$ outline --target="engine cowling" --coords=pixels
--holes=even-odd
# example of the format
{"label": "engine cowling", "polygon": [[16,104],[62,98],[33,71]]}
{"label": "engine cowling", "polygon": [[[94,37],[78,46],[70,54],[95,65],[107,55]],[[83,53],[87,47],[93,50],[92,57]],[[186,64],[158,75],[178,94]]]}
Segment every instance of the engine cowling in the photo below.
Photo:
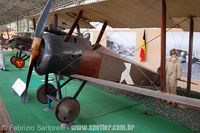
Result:
{"label": "engine cowling", "polygon": [[76,36],[72,36],[68,42],[64,42],[64,36],[58,35],[51,33],[47,33],[43,35],[43,37],[42,44],[41,44],[39,57],[36,64],[35,69],[36,72],[40,75],[42,75],[48,73],[57,73],[65,75],[69,75],[77,73],[79,67],[80,61],[80,57],[82,53],[83,49],[83,46],[81,45],[80,38]]}

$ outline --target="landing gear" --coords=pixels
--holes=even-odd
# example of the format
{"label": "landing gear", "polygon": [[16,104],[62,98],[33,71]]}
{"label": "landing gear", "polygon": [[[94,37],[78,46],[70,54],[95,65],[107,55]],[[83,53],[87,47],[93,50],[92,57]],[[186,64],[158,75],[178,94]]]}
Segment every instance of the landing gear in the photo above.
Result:
{"label": "landing gear", "polygon": [[[37,95],[39,101],[46,104],[47,102],[48,107],[44,109],[49,111],[51,107],[51,101],[52,101],[57,104],[56,105],[55,111],[55,115],[58,121],[59,121],[62,123],[68,124],[75,120],[79,115],[80,111],[80,105],[78,101],[77,102],[77,98],[80,93],[87,82],[88,81],[83,81],[76,92],[75,93],[73,97],[68,97],[62,98],[61,89],[64,86],[72,80],[72,78],[70,78],[62,84],[60,84],[59,75],[56,75],[57,89],[57,91],[53,90],[56,89],[51,85],[48,84],[48,74],[46,74],[45,77],[45,84],[38,88]],[[58,98],[56,98],[56,96],[55,92],[58,93]],[[45,89],[45,85],[46,83],[46,87]],[[52,93],[49,93],[50,92]]]}
{"label": "landing gear", "polygon": [[15,64],[15,60],[16,58],[17,57],[13,56],[10,58],[10,62],[13,66]]}
{"label": "landing gear", "polygon": [[15,66],[15,67],[20,69],[24,67],[25,66],[25,62],[30,56],[26,54],[25,53],[22,57],[22,52],[20,51],[21,52],[17,52],[16,55],[11,57],[10,60],[11,64]]}
{"label": "landing gear", "polygon": [[25,65],[25,60],[24,59],[20,57],[12,56],[10,59],[11,64],[14,65],[15,65],[15,67],[20,69],[24,67]]}
{"label": "landing gear", "polygon": [[55,87],[51,84],[48,84],[47,90],[45,87],[45,84],[44,84],[42,85],[38,88],[36,95],[37,93],[37,99],[40,103],[45,104],[49,103],[48,102],[48,98],[47,95],[53,96],[56,97],[57,92],[56,94],[57,91]]}
{"label": "landing gear", "polygon": [[20,69],[24,67],[25,65],[25,60],[19,57],[20,58],[15,58],[15,67]]}
{"label": "landing gear", "polygon": [[72,97],[67,97],[63,99],[57,104],[55,111],[55,115],[58,121],[62,122],[63,123],[69,123],[76,119],[79,115],[80,111],[80,105],[78,101]]}

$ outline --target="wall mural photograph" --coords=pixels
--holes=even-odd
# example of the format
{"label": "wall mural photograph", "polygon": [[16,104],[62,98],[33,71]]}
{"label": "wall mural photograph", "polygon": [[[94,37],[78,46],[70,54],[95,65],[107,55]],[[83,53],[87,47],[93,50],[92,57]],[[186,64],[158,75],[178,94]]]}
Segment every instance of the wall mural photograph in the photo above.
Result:
{"label": "wall mural photograph", "polygon": [[[167,36],[166,49],[167,59],[169,59],[170,55],[169,56],[169,51],[174,48],[177,49],[177,52],[180,60],[182,64],[182,70],[183,68],[182,75],[185,77],[187,77],[188,66],[189,46],[189,33],[187,32],[167,32]],[[200,33],[194,33],[193,48],[192,66],[192,78],[195,79],[200,79]]]}
{"label": "wall mural photograph", "polygon": [[117,31],[118,32],[112,31],[114,32],[108,32],[107,37],[107,47],[124,57],[128,58],[132,60],[133,60],[134,56],[135,49],[136,43],[136,33],[134,32],[123,32],[125,31],[121,32]]}

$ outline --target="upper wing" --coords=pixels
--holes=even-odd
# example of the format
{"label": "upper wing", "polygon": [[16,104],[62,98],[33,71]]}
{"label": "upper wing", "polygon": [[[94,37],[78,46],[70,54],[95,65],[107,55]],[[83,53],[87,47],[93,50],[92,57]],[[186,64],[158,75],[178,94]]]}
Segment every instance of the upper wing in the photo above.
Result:
{"label": "upper wing", "polygon": [[[81,5],[77,7],[73,7],[59,10],[55,11],[51,11],[50,18],[52,18],[53,14],[58,14],[59,18],[62,21],[66,23],[71,23],[70,20],[75,17],[76,14],[81,10],[83,11],[83,15],[81,21],[82,26],[87,25],[92,21],[102,22],[107,21],[109,26],[116,28],[135,28],[160,27],[160,23],[161,17],[160,18],[161,10],[161,0],[106,0],[108,1],[103,1],[95,3],[85,5]],[[167,27],[172,27],[174,26],[183,28],[185,30],[189,30],[188,25],[189,20],[177,25],[176,24],[180,22],[185,18],[190,16],[194,16],[195,23],[199,23],[200,10],[199,6],[200,2],[199,0],[191,0],[193,1],[185,0],[166,0],[167,10]],[[200,27],[195,26],[195,31],[200,31]]]}
{"label": "upper wing", "polygon": [[79,75],[71,75],[70,77],[79,79],[87,81],[98,84],[108,86],[108,87],[112,87],[116,89],[125,90],[131,92],[132,92],[143,95],[148,96],[165,100],[171,100],[176,102],[177,103],[185,105],[196,108],[200,109],[200,100],[192,98],[185,97],[161,92],[159,91],[155,91],[138,87],[134,86],[131,86],[123,84],[113,82],[100,79],[93,78],[85,76]]}

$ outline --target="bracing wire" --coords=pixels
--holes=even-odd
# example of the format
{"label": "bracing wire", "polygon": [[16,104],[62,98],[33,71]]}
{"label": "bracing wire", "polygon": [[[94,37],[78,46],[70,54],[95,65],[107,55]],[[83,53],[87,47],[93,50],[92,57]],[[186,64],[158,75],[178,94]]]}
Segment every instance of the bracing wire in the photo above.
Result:
{"label": "bracing wire", "polygon": [[[140,72],[141,70],[141,72],[149,81],[156,89],[159,89],[159,87],[155,85],[151,79],[136,65],[136,67],[137,67]],[[187,20],[189,18],[186,18],[182,20],[170,28],[168,28],[166,32],[167,32],[176,27]],[[151,44],[149,43],[160,37],[162,35],[159,35],[155,37],[150,40],[151,41],[146,42],[146,46],[147,45]],[[134,52],[135,52],[141,49],[142,46],[140,46],[133,51]],[[96,26],[100,25],[100,23],[98,23],[94,26]],[[84,32],[84,33],[89,31],[89,28]],[[127,54],[126,56],[123,57],[126,58],[127,58]]]}
{"label": "bracing wire", "polygon": [[[159,89],[159,87],[154,84],[152,80],[151,82],[151,79],[140,69],[137,65],[135,66],[139,69],[137,70],[140,70],[145,77],[149,80],[149,82],[153,83],[152,84],[155,88]],[[185,18],[185,19],[176,24],[172,27],[167,30],[167,32],[174,28],[175,27],[176,27],[180,24],[187,20],[189,18]],[[154,40],[161,36],[162,35],[159,35],[157,36],[146,43],[146,45],[153,41]],[[141,46],[135,50],[134,51],[134,52],[140,49],[142,46]]]}
{"label": "bracing wire", "polygon": [[[151,82],[151,79],[137,66],[135,66],[139,69],[137,70],[140,70],[145,77],[152,83],[152,85],[158,89],[158,88],[153,82],[152,80]],[[184,19],[178,23],[176,24],[172,27],[167,29],[167,32],[176,27],[180,24],[187,20],[189,18],[186,18]],[[146,8],[141,12],[140,13],[140,14],[143,13],[150,8],[156,3],[159,1],[156,0],[153,2]],[[146,41],[146,45],[147,45],[151,44],[149,43],[160,37],[162,35],[159,35],[155,37],[154,38],[147,42]],[[135,52],[141,49],[142,46],[141,46],[137,48],[132,52]],[[83,35],[85,32],[89,32],[90,28],[89,30],[89,26],[88,29],[83,32]],[[97,23],[95,26],[95,27],[100,25],[102,23]],[[70,63],[67,67],[72,64],[75,62],[71,62],[73,63]],[[127,58],[127,54],[126,56],[123,58]],[[78,59],[81,57],[77,58]]]}
{"label": "bracing wire", "polygon": [[[186,18],[184,19],[178,23],[176,24],[172,27],[167,29],[166,32],[167,32],[176,27],[180,24],[186,21],[188,18]],[[151,41],[146,42],[146,45],[150,45],[148,44],[161,36],[161,34],[157,36],[150,40]],[[134,52],[135,52],[141,48],[143,46],[140,46],[133,51]]]}

